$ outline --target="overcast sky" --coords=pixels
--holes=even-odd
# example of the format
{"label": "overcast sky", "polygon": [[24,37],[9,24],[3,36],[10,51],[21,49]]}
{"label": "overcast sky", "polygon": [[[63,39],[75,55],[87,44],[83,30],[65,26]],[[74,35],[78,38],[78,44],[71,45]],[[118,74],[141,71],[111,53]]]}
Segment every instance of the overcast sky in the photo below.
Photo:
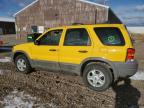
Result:
{"label": "overcast sky", "polygon": [[[106,0],[106,4],[110,6],[112,9],[123,22],[127,25],[140,26],[144,26],[144,0]],[[19,11],[19,10],[27,5],[33,1],[34,0],[0,0],[0,16],[8,17],[12,16],[15,12]],[[100,3],[104,3],[104,0],[88,0],[90,1]]]}

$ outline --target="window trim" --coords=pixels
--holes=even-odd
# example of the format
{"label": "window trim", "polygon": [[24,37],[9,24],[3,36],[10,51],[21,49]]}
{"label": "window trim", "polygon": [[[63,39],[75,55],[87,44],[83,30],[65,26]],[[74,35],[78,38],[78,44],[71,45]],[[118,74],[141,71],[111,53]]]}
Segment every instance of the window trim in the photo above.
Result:
{"label": "window trim", "polygon": [[[87,29],[85,28],[67,28],[65,32],[64,41],[63,42],[63,46],[73,46],[77,47],[82,46],[92,46],[92,41],[90,37],[90,35]],[[67,37],[67,31],[70,30],[75,30],[76,29],[82,29],[86,30],[86,31],[88,35],[88,37],[90,41],[90,45],[65,45],[66,35]]]}
{"label": "window trim", "polygon": [[[116,27],[94,27],[94,29],[93,29],[96,35],[99,39],[103,45],[108,46],[125,46],[126,44],[126,42],[123,34],[120,28]],[[119,30],[121,32],[123,41],[124,41],[124,43],[120,45],[119,43],[118,45],[108,44],[104,43],[100,37],[95,30],[97,28],[115,28]]]}
{"label": "window trim", "polygon": [[61,30],[62,31],[59,41],[58,45],[44,45],[40,44],[39,46],[60,46],[60,41],[62,37],[62,35],[64,31],[64,29],[52,29],[54,30],[49,30],[49,31],[43,34],[43,36],[38,39],[40,42],[40,39],[44,37],[44,35],[48,33],[54,31],[60,31]]}

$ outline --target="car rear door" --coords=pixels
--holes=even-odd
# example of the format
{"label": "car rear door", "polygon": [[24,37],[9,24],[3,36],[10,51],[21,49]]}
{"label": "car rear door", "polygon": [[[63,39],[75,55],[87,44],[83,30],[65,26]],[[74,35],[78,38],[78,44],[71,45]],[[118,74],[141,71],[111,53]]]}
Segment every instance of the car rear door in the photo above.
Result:
{"label": "car rear door", "polygon": [[131,39],[127,37],[129,37],[127,32],[126,31],[123,27],[122,25],[107,25],[109,26],[105,25],[107,26],[98,26],[94,27],[94,30],[97,36],[100,40],[104,47],[107,48],[107,59],[113,61],[121,61],[125,62],[126,58],[127,50],[130,46],[130,44],[128,44],[130,40]]}
{"label": "car rear door", "polygon": [[71,28],[66,28],[65,35],[64,35],[62,40],[63,40],[61,44],[59,55],[59,60],[60,66],[62,70],[62,71],[73,72],[78,72],[78,70],[77,70],[80,63],[85,59],[89,57],[91,57],[91,55],[93,47],[93,43],[91,39],[89,31],[85,28],[81,27],[69,27]]}

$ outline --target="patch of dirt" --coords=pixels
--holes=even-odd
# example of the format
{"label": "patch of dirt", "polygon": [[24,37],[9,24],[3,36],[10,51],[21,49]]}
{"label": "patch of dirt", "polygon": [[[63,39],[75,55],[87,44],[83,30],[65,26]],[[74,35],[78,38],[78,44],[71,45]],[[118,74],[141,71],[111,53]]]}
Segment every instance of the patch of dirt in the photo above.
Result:
{"label": "patch of dirt", "polygon": [[144,34],[131,34],[131,37],[137,42],[144,42]]}
{"label": "patch of dirt", "polygon": [[144,35],[140,34],[132,34],[132,37],[135,41],[134,45],[136,50],[136,55],[135,53],[136,56],[137,61],[138,59],[139,65],[139,70],[144,70]]}
{"label": "patch of dirt", "polygon": [[30,74],[26,75],[20,73],[16,73],[15,70],[14,66],[10,64],[2,63],[4,64],[0,64],[0,68],[3,69],[7,69],[7,65],[9,65],[9,69],[12,71],[7,74],[3,75],[0,76],[0,101],[3,101],[4,97],[5,97],[14,90],[16,89],[20,92],[23,91],[29,94],[33,97],[35,97],[39,99],[39,101],[34,105],[42,105],[46,108],[51,105],[54,107],[70,107],[68,108],[74,107],[78,107],[82,108],[85,107],[90,108],[88,107],[108,108],[112,108],[116,106],[118,107],[116,108],[121,108],[125,107],[134,106],[133,107],[139,104],[140,106],[144,106],[143,102],[144,96],[144,82],[142,81],[132,81],[132,84],[125,84],[121,83],[120,85],[116,85],[104,92],[96,92],[89,89],[84,85],[81,77],[74,75],[56,73],[41,71],[34,72]]}

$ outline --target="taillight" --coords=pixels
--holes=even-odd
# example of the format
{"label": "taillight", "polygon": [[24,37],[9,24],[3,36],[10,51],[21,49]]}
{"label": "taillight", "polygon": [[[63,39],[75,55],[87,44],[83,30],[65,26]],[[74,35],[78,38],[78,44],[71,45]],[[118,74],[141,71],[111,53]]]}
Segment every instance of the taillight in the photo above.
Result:
{"label": "taillight", "polygon": [[127,53],[126,61],[127,59],[127,61],[130,60],[134,60],[135,49],[131,48],[128,48]]}
{"label": "taillight", "polygon": [[0,41],[0,45],[3,45],[3,41]]}

